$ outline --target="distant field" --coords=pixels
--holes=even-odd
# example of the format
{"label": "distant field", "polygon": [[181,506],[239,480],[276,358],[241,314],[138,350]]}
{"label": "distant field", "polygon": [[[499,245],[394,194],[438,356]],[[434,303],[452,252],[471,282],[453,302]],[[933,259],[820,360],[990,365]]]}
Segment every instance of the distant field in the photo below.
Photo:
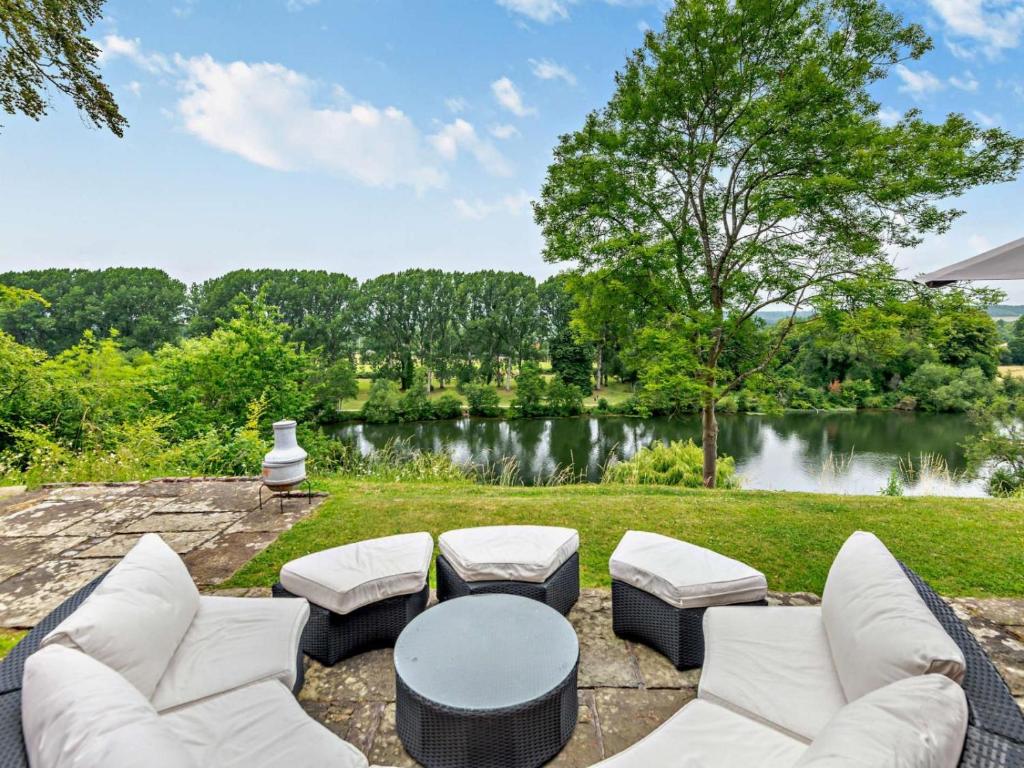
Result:
{"label": "distant field", "polygon": [[1000,374],[1007,377],[1024,378],[1024,366],[1018,365],[1003,365],[998,368]]}
{"label": "distant field", "polygon": [[[601,390],[592,392],[589,396],[584,399],[584,405],[589,408],[596,407],[599,399],[604,397],[610,405],[618,405],[628,399],[632,391],[632,384],[615,382],[609,384]],[[357,383],[360,390],[355,398],[343,401],[341,410],[354,412],[361,410],[368,397],[372,382],[371,378],[358,378]],[[456,396],[465,404],[465,398],[460,395],[453,383],[443,389],[436,389],[429,394],[429,399],[433,400],[447,394]],[[495,387],[498,393],[501,407],[510,407],[511,403],[515,396],[515,387],[514,383],[511,391],[507,391],[501,386]]]}

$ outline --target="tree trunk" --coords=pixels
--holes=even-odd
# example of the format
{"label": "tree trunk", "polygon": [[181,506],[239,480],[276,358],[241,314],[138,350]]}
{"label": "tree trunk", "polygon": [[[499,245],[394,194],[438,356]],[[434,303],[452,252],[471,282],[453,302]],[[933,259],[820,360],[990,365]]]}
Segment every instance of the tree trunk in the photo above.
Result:
{"label": "tree trunk", "polygon": [[512,362],[510,357],[506,362],[505,375],[505,380],[504,387],[507,392],[510,392],[512,388]]}
{"label": "tree trunk", "polygon": [[715,410],[715,403],[713,399],[705,402],[702,412],[702,418],[703,478],[704,486],[708,488],[714,488],[716,483],[717,445],[718,428]]}
{"label": "tree trunk", "polygon": [[432,392],[433,388],[433,371],[430,369],[428,369],[426,375],[426,392],[428,396]]}
{"label": "tree trunk", "polygon": [[598,347],[597,353],[595,383],[596,385],[595,390],[601,390],[603,386],[603,345]]}

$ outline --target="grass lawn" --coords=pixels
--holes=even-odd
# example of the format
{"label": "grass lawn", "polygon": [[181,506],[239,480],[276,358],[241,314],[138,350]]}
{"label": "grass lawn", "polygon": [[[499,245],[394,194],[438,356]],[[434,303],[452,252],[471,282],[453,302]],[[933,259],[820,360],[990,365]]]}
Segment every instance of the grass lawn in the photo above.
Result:
{"label": "grass lawn", "polygon": [[705,546],[744,561],[765,572],[772,590],[821,592],[832,558],[849,533],[859,529],[876,532],[898,558],[906,562],[942,593],[951,596],[1024,596],[1024,500],[929,498],[900,498],[750,491],[713,491],[591,485],[538,488],[486,486],[468,483],[435,484],[362,482],[353,480],[330,480],[323,485],[332,495],[315,514],[294,527],[246,565],[224,587],[273,585],[281,565],[295,557],[352,541],[403,532],[428,530],[436,537],[446,529],[489,524],[522,523],[565,525],[580,530],[581,581],[584,586],[608,586],[607,561],[619,538],[629,528],[656,531]]}
{"label": "grass lawn", "polygon": [[1024,378],[1024,366],[1018,365],[1002,365],[998,367],[999,374],[1006,377]]}
{"label": "grass lawn", "polygon": [[27,632],[5,629],[0,628],[0,660],[8,654]]}

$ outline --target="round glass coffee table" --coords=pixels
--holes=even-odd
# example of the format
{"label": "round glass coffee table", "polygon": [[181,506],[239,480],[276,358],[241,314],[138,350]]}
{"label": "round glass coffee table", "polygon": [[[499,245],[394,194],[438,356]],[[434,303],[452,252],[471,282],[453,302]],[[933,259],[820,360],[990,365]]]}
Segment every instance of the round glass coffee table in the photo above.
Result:
{"label": "round glass coffee table", "polygon": [[577,720],[578,639],[571,625],[560,613],[538,601],[506,594],[482,594],[446,601],[420,614],[401,632],[394,649],[397,695],[396,723],[398,735],[409,754],[427,768],[537,768],[559,752],[572,734]]}

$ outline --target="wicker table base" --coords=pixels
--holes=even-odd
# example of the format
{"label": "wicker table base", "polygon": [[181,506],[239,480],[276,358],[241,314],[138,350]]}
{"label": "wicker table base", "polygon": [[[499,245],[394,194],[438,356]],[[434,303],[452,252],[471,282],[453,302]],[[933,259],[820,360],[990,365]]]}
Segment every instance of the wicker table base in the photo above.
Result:
{"label": "wicker table base", "polygon": [[578,643],[570,624],[548,607],[518,596],[493,594],[450,601],[435,607],[413,622],[396,644],[396,729],[407,752],[426,768],[538,768],[559,753],[575,730],[578,711],[577,680],[579,661]]}

